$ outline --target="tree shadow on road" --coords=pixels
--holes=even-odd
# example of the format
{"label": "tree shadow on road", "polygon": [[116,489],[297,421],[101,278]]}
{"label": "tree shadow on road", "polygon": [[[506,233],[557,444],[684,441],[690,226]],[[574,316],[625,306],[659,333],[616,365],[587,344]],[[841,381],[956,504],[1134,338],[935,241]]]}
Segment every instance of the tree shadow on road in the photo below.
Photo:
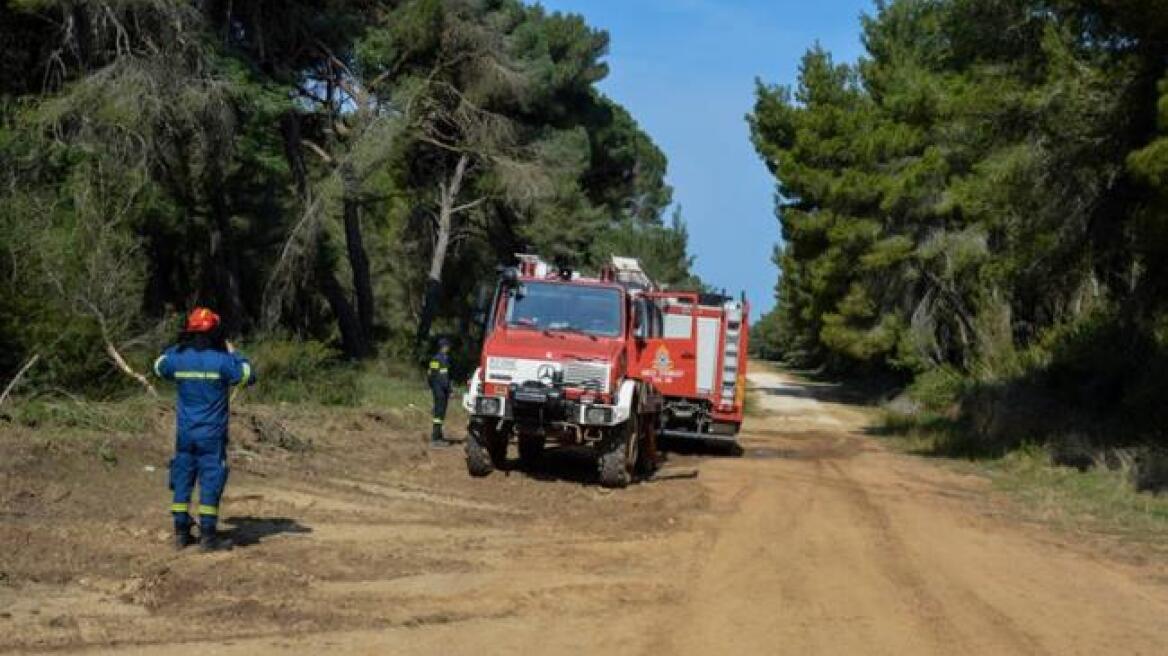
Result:
{"label": "tree shadow on road", "polygon": [[780,383],[755,384],[750,387],[750,391],[759,395],[804,399],[828,403],[867,406],[889,397],[896,388],[888,385],[856,384],[823,380],[793,380]]}
{"label": "tree shadow on road", "polygon": [[736,458],[741,457],[744,453],[743,447],[735,441],[725,440],[714,440],[686,439],[671,437],[661,437],[658,445],[663,452],[687,456]]}
{"label": "tree shadow on road", "polygon": [[246,547],[258,544],[268,537],[286,533],[299,534],[312,533],[312,528],[301,524],[297,520],[283,517],[266,517],[242,516],[226,518],[225,522],[231,526],[231,530],[224,532],[226,537],[230,538],[236,547]]}

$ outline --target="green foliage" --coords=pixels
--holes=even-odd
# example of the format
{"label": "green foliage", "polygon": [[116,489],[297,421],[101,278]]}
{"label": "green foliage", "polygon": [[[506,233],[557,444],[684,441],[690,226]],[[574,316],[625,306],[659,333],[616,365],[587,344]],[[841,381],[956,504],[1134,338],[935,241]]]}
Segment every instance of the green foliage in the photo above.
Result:
{"label": "green foliage", "polygon": [[750,327],[750,340],[749,344],[750,354],[752,358],[770,361],[776,361],[789,354],[789,349],[784,349],[781,341],[783,337],[782,316],[778,308],[772,308],[772,310],[757,318]]}
{"label": "green foliage", "polygon": [[674,289],[701,290],[701,282],[690,272],[693,260],[687,253],[688,232],[679,211],[669,226],[657,224],[625,223],[609,228],[592,237],[588,249],[592,263],[597,264],[609,261],[609,257],[614,255],[639,258],[650,276],[659,283]]}
{"label": "green foliage", "polygon": [[795,88],[759,85],[755,110],[749,118],[755,148],[777,179],[783,244],[775,256],[782,273],[776,291],[778,305],[755,347],[802,365],[905,371],[916,377],[907,394],[913,410],[895,420],[934,428],[945,452],[1000,454],[1026,440],[1053,440],[1077,430],[1093,445],[1165,442],[1163,399],[1168,280],[1168,21],[1147,2],[1100,3],[1077,0],[892,0],[862,20],[867,56],[855,65],[837,63],[817,45],[806,52]]}
{"label": "green foliage", "polygon": [[534,250],[590,267],[614,248],[647,258],[650,268],[671,282],[691,284],[684,226],[662,222],[671,198],[664,155],[624,109],[599,93],[595,85],[605,77],[608,36],[581,19],[512,0],[465,2],[451,0],[202,2],[25,0],[0,4],[0,239],[0,369],[12,372],[36,352],[43,359],[28,375],[28,389],[53,387],[111,395],[137,384],[114,368],[106,348],[115,347],[141,371],[166,337],[174,317],[196,303],[219,309],[234,336],[289,335],[295,345],[262,344],[259,359],[273,362],[271,399],[350,403],[370,396],[370,369],[337,361],[374,356],[402,359],[410,352],[436,242],[433,203],[461,155],[472,160],[456,204],[465,205],[446,251],[435,331],[462,333],[472,314],[476,286],[516,252]]}
{"label": "green foliage", "polygon": [[71,435],[78,431],[95,433],[142,434],[152,431],[161,409],[155,400],[143,397],[115,402],[100,402],[84,401],[77,399],[43,397],[25,401],[5,408],[5,413],[14,423],[33,428],[63,429]]}
{"label": "green foliage", "polygon": [[317,405],[380,408],[402,408],[411,404],[419,408],[428,408],[429,391],[421,374],[408,364],[384,360],[353,362],[345,358],[343,352],[322,342],[268,339],[244,347],[248,355],[260,368],[261,383],[244,391],[241,401],[269,404]]}

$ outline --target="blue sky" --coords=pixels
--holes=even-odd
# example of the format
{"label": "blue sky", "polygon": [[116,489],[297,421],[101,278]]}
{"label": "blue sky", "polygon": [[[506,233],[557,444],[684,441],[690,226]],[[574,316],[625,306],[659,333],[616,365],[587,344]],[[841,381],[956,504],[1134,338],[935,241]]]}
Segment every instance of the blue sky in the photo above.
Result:
{"label": "blue sky", "polygon": [[690,231],[690,246],[699,275],[711,285],[733,291],[745,290],[757,313],[773,307],[773,287],[778,274],[769,257],[780,236],[774,212],[774,182],[752,149],[744,117],[753,106],[754,78],[759,77],[770,83],[793,84],[800,56],[817,40],[840,61],[854,61],[861,53],[859,16],[873,8],[872,0],[542,0],[547,9],[582,14],[591,25],[610,32],[609,77],[600,87],[629,110],[669,157],[669,179]]}

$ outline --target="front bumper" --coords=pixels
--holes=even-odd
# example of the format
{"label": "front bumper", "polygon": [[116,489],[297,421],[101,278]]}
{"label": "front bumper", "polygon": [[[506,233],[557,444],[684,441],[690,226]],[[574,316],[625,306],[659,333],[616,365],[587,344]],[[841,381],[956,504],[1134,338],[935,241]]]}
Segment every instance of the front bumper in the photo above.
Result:
{"label": "front bumper", "polygon": [[584,427],[611,427],[628,420],[628,411],[622,412],[619,406],[596,403],[586,403],[565,398],[562,389],[544,386],[525,385],[511,388],[507,394],[502,396],[477,394],[477,390],[470,391],[464,398],[464,406],[473,417],[513,421],[520,424],[541,425],[554,422],[578,425]]}

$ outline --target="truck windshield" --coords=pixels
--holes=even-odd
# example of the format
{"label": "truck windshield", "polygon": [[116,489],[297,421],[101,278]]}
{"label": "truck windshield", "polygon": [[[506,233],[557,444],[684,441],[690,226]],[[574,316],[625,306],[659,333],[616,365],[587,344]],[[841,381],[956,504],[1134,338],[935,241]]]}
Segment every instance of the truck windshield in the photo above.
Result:
{"label": "truck windshield", "polygon": [[506,322],[508,326],[533,328],[543,330],[577,332],[593,335],[615,337],[621,335],[621,295],[617,289],[550,283],[525,283],[523,296],[511,296],[507,305]]}

